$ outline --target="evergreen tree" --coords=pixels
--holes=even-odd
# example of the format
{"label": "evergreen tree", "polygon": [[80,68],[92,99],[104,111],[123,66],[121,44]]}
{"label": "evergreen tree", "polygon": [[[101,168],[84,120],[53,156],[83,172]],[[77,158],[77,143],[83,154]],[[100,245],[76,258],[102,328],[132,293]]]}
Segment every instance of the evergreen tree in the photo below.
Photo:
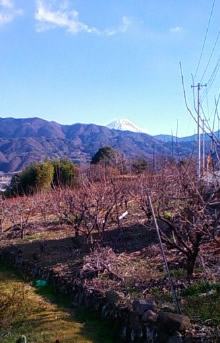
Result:
{"label": "evergreen tree", "polygon": [[46,161],[42,164],[37,164],[36,167],[36,175],[37,173],[36,180],[36,189],[39,190],[46,190],[51,188],[51,185],[53,180],[54,172],[54,168],[51,162],[47,161]]}
{"label": "evergreen tree", "polygon": [[102,162],[106,165],[105,166],[117,167],[121,161],[121,156],[119,152],[108,146],[106,146],[101,148],[97,151],[97,152],[93,157],[91,161],[91,164],[96,164]]}
{"label": "evergreen tree", "polygon": [[52,161],[52,166],[53,164],[54,170],[53,185],[56,186],[69,186],[71,187],[76,185],[77,183],[77,179],[78,173],[76,165],[74,164],[70,161],[63,159],[65,160],[58,160]]}
{"label": "evergreen tree", "polygon": [[148,166],[148,162],[144,159],[137,159],[137,160],[133,162],[132,167],[132,171],[137,174],[140,174],[147,170]]}

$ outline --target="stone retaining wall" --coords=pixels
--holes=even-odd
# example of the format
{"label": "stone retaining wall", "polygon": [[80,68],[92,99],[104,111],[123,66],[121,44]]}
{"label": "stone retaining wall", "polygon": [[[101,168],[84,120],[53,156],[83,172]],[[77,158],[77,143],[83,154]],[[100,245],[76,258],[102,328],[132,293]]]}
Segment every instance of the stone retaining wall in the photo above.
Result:
{"label": "stone retaining wall", "polygon": [[73,280],[65,278],[49,268],[38,266],[32,261],[25,259],[18,255],[16,248],[6,248],[1,251],[0,256],[1,261],[10,264],[23,273],[35,279],[41,279],[46,280],[59,292],[66,295],[71,299],[72,303],[90,309],[98,311],[102,317],[113,321],[119,329],[121,340],[125,342],[162,343],[187,343],[194,342],[191,336],[187,332],[190,328],[190,322],[188,317],[168,312],[163,312],[158,309],[155,303],[152,299],[141,299],[135,300],[132,304],[124,301],[123,294],[114,291],[110,291],[105,294],[95,289],[85,287],[79,277]]}

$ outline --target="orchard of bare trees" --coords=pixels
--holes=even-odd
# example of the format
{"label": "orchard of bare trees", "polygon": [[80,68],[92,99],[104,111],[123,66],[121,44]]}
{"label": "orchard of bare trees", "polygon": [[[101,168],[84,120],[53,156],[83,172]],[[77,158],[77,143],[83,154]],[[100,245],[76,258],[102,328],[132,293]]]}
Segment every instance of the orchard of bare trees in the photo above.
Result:
{"label": "orchard of bare trees", "polygon": [[0,224],[2,237],[9,237],[12,232],[22,239],[29,233],[30,227],[32,231],[39,226],[46,226],[52,223],[65,227],[71,228],[75,244],[80,244],[78,238],[83,236],[87,244],[91,247],[102,245],[106,232],[115,229],[119,237],[123,237],[123,221],[126,216],[134,217],[138,224],[138,217],[145,226],[147,230],[154,225],[147,194],[150,194],[155,213],[157,218],[163,243],[166,248],[179,253],[184,258],[187,275],[189,279],[193,274],[196,261],[202,258],[200,251],[203,244],[218,240],[218,226],[220,215],[220,193],[217,185],[209,184],[202,179],[198,182],[196,176],[195,165],[191,160],[183,163],[167,162],[158,172],[147,170],[138,175],[134,174],[121,175],[115,172],[113,168],[99,165],[90,167],[87,171],[83,171],[80,175],[77,187],[73,188],[66,186],[62,188],[58,187],[51,190],[39,192],[33,195],[11,198],[0,197]]}

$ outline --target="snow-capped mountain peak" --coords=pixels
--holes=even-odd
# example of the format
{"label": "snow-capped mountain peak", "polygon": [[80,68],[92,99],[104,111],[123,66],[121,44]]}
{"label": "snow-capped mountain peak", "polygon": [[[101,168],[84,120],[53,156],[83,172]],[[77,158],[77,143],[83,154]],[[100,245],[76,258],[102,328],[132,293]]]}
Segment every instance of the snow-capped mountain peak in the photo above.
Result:
{"label": "snow-capped mountain peak", "polygon": [[111,123],[107,125],[108,128],[117,130],[126,131],[130,131],[134,132],[145,133],[145,130],[139,127],[131,121],[127,119],[117,119]]}

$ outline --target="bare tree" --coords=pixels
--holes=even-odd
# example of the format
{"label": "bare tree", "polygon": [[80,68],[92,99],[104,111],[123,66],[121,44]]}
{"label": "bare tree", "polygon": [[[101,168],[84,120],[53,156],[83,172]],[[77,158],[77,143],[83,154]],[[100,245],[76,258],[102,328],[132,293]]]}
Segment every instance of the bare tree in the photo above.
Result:
{"label": "bare tree", "polygon": [[[190,278],[193,274],[196,261],[200,248],[203,243],[213,239],[213,232],[217,222],[219,221],[220,215],[215,216],[211,207],[214,197],[219,196],[216,192],[209,194],[203,182],[198,183],[194,166],[191,161],[185,164],[174,165],[174,164],[168,166],[159,172],[150,186],[151,195],[158,220],[159,218],[161,237],[168,248],[176,249],[184,255],[186,259],[186,264],[187,276]],[[145,195],[142,191],[142,196],[140,199],[141,207],[149,219],[150,213]]]}
{"label": "bare tree", "polygon": [[33,215],[33,212],[35,208],[34,205],[33,198],[31,197],[24,196],[21,198],[12,199],[7,203],[8,213],[8,218],[11,223],[13,228],[18,228],[20,231],[20,238],[24,240],[25,234],[25,232],[29,224],[29,221]]}
{"label": "bare tree", "polygon": [[114,209],[113,195],[111,185],[104,182],[100,183],[91,183],[86,186],[82,186],[79,190],[74,191],[70,190],[65,192],[63,212],[62,217],[65,222],[73,226],[76,238],[81,233],[86,237],[87,243],[93,244],[93,233],[97,233],[99,240],[103,238],[104,233],[111,215]]}

